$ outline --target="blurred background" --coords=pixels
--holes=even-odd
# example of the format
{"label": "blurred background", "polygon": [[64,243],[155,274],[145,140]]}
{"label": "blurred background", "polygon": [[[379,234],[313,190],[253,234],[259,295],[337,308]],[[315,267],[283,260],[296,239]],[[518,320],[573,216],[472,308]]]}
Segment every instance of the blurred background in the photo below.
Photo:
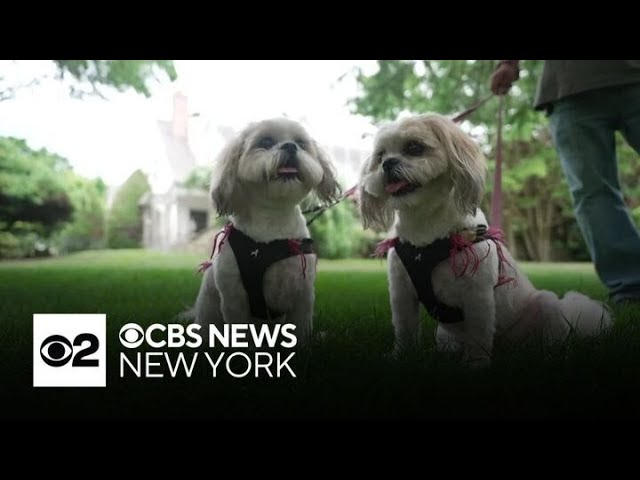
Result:
{"label": "blurred background", "polygon": [[[301,122],[332,157],[344,190],[354,185],[361,165],[371,150],[373,135],[380,124],[400,116],[431,111],[453,116],[489,94],[489,79],[496,61],[453,60],[379,61],[118,61],[84,60],[24,61],[0,60],[0,259],[50,256],[91,249],[144,248],[165,251],[180,250],[208,254],[214,232],[224,221],[214,213],[207,191],[212,158],[249,122],[282,115]],[[583,261],[589,258],[573,215],[569,194],[543,115],[530,107],[542,61],[522,61],[521,78],[506,99],[503,227],[512,250],[521,261]],[[361,230],[356,211],[357,197],[351,196],[312,223],[312,235],[323,258],[368,257],[381,236]],[[618,137],[620,176],[635,221],[640,224],[640,163],[635,153]],[[497,102],[494,98],[464,122],[463,128],[480,141],[492,167]],[[483,207],[489,212],[490,177]]]}

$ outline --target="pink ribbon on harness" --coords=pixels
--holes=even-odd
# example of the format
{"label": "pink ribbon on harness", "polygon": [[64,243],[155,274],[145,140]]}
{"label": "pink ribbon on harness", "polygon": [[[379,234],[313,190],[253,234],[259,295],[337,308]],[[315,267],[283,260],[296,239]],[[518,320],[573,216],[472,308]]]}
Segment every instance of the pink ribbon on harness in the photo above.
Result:
{"label": "pink ribbon on harness", "polygon": [[[469,265],[472,265],[470,273],[471,276],[475,275],[479,266],[480,262],[486,258],[486,255],[481,261],[473,247],[473,242],[469,240],[460,234],[454,234],[450,236],[450,247],[449,256],[451,268],[456,278],[459,278],[467,272]],[[461,262],[457,262],[456,259],[461,259]],[[464,254],[459,256],[459,253]],[[462,268],[458,268],[460,265]]]}
{"label": "pink ribbon on harness", "polygon": [[395,247],[399,241],[398,237],[387,239],[378,243],[374,252],[372,256],[379,258],[383,258],[384,256],[390,249]]}
{"label": "pink ribbon on harness", "polygon": [[499,272],[498,283],[493,287],[495,288],[504,284],[513,283],[514,287],[517,283],[516,278],[508,276],[505,271],[505,264],[507,265],[515,272],[514,268],[507,259],[501,246],[501,244],[505,244],[504,237],[502,230],[496,227],[489,227],[488,231],[488,235],[492,237],[495,241],[499,262]]}
{"label": "pink ribbon on harness", "polygon": [[[456,278],[459,278],[466,273],[471,264],[471,269],[470,274],[474,275],[479,267],[480,262],[487,258],[490,252],[490,244],[486,255],[480,260],[475,249],[471,248],[474,243],[458,233],[450,236],[451,245],[450,256],[450,264]],[[501,245],[504,244],[504,236],[501,229],[494,227],[489,227],[487,233],[488,239],[493,240],[496,247],[499,261],[498,270],[498,283],[493,287],[496,288],[505,284],[512,283],[515,285],[516,281],[515,277],[508,276],[506,272],[505,264],[515,271],[513,267],[507,259]],[[456,258],[463,258],[460,263],[456,262]],[[458,253],[463,253],[464,257],[458,257]]]}
{"label": "pink ribbon on harness", "polygon": [[[220,232],[217,233],[214,237],[214,241],[212,251],[209,260],[204,261],[200,264],[196,273],[202,273],[208,269],[212,264],[212,260],[214,256],[217,248],[219,253],[226,239],[230,235],[234,228],[233,223],[227,223]],[[218,240],[221,236],[220,244],[218,246]]]}
{"label": "pink ribbon on harness", "polygon": [[[456,278],[460,278],[471,267],[470,275],[474,275],[477,271],[481,262],[486,259],[490,252],[490,245],[486,255],[482,258],[479,258],[477,252],[472,248],[474,243],[459,233],[450,235],[450,250],[449,257],[451,268]],[[505,265],[509,266],[513,270],[515,270],[506,257],[501,245],[505,243],[503,232],[499,228],[493,227],[489,227],[487,231],[487,236],[495,242],[499,261],[499,272],[498,283],[493,287],[496,288],[505,284],[512,283],[515,285],[516,281],[515,277],[511,277],[506,274]],[[395,247],[399,241],[399,237],[384,240],[378,243],[372,256],[382,258],[390,249]],[[460,262],[456,261],[459,257]],[[464,254],[460,256],[457,254]]]}
{"label": "pink ribbon on harness", "polygon": [[306,257],[303,251],[300,249],[301,241],[296,239],[288,239],[288,245],[290,252],[291,252],[299,256],[301,260],[301,265],[303,276],[306,280],[306,268],[307,264]]}

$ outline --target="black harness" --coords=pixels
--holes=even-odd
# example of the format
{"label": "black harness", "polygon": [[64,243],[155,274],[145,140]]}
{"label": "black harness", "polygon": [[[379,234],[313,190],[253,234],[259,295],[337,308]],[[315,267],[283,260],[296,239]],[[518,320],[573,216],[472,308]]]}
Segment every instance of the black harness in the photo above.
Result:
{"label": "black harness", "polygon": [[[429,314],[436,320],[443,323],[456,323],[464,320],[463,311],[459,308],[449,306],[438,300],[433,290],[432,275],[434,268],[443,261],[449,259],[451,254],[451,236],[439,239],[424,247],[417,247],[408,242],[396,241],[395,250],[407,271],[416,290],[419,299]],[[488,232],[486,225],[479,225],[476,229],[474,238],[470,240],[471,244],[487,240],[499,240]]]}
{"label": "black harness", "polygon": [[257,242],[239,230],[233,228],[226,238],[231,246],[235,256],[244,288],[248,295],[251,313],[252,316],[266,320],[278,317],[283,313],[272,310],[268,307],[264,296],[263,281],[266,270],[275,263],[290,257],[300,255],[303,262],[303,274],[306,265],[304,255],[314,253],[312,246],[313,240],[308,237],[300,240],[284,239],[279,239],[266,243]]}

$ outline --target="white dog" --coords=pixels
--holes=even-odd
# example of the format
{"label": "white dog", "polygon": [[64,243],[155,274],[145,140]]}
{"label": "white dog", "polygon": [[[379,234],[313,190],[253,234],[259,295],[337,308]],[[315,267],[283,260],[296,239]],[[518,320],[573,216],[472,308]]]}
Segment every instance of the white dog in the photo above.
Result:
{"label": "white dog", "polygon": [[299,204],[311,191],[315,191],[322,201],[334,200],[339,190],[331,164],[316,143],[299,123],[285,119],[270,119],[250,125],[224,149],[215,162],[211,183],[211,194],[214,205],[220,215],[230,216],[230,222],[216,239],[219,243],[212,261],[204,264],[205,272],[195,307],[196,322],[207,332],[209,323],[220,327],[225,323],[244,323],[263,322],[268,320],[295,324],[299,343],[306,341],[311,333],[314,301],[314,284],[316,273],[316,257],[311,248],[308,229]]}
{"label": "white dog", "polygon": [[571,331],[588,336],[611,324],[611,316],[602,304],[576,292],[570,292],[561,300],[553,292],[536,290],[519,268],[494,229],[488,229],[485,217],[478,208],[484,189],[487,165],[478,145],[452,121],[440,115],[430,114],[403,119],[380,130],[375,140],[374,152],[363,168],[360,181],[361,213],[364,225],[379,231],[388,231],[397,216],[392,237],[381,244],[381,253],[388,250],[389,287],[395,338],[394,355],[418,345],[420,334],[419,302],[423,304],[438,322],[436,340],[437,350],[463,349],[465,360],[472,366],[489,365],[495,338],[519,340],[534,333],[542,334],[546,343],[562,339]]}

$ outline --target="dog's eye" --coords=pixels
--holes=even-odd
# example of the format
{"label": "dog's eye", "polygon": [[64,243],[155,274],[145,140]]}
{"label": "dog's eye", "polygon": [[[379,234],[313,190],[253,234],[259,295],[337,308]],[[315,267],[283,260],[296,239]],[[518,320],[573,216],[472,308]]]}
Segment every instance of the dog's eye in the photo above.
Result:
{"label": "dog's eye", "polygon": [[406,144],[405,149],[404,149],[406,154],[412,156],[419,156],[423,154],[425,150],[425,145],[417,141],[411,141]]}
{"label": "dog's eye", "polygon": [[275,145],[275,141],[272,137],[268,136],[260,138],[256,145],[257,148],[269,149],[273,147]]}
{"label": "dog's eye", "polygon": [[307,142],[301,139],[297,139],[295,142],[301,149],[306,150],[307,148]]}

